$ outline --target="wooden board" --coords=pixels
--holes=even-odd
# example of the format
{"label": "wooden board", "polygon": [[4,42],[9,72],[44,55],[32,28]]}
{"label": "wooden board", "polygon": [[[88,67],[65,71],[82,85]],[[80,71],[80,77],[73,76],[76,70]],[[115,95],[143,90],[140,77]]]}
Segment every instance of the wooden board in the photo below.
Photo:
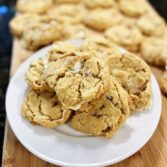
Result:
{"label": "wooden board", "polygon": [[[113,167],[163,167],[167,167],[167,129],[166,131],[167,123],[167,98],[165,98],[162,94],[162,113],[160,121],[158,127],[152,137],[146,145],[136,153],[132,156],[125,160],[117,164],[113,165]],[[22,146],[13,133],[7,121],[6,120],[5,135],[4,139],[3,158],[3,167],[56,167],[53,165],[48,163],[41,160],[32,154]],[[21,48],[20,44],[18,40],[14,40],[13,51],[13,56],[11,64],[11,75],[13,75],[16,70],[23,61],[30,55],[31,55],[31,52],[28,52]],[[152,70],[158,80],[162,72],[162,71],[152,66]],[[152,8],[150,10],[154,11]]]}

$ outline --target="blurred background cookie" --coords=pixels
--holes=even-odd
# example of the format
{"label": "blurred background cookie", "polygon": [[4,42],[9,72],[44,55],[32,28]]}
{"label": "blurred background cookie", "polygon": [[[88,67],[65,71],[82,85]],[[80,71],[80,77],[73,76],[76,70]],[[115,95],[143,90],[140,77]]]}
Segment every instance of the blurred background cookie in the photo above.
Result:
{"label": "blurred background cookie", "polygon": [[55,6],[49,10],[48,10],[47,14],[50,18],[54,20],[58,20],[58,21],[66,24],[70,23],[71,24],[77,24],[81,23],[82,19],[86,16],[86,12],[85,8],[81,5],[75,4],[64,4]]}
{"label": "blurred background cookie", "polygon": [[129,104],[131,112],[140,111],[141,111],[146,108],[149,107],[152,93],[150,82],[150,80],[151,74],[150,69],[147,65],[142,59],[137,56],[125,51],[122,54],[120,50],[120,54],[115,55],[111,55],[108,59],[107,63],[110,71],[110,74],[116,78],[129,95]]}
{"label": "blurred background cookie", "polygon": [[10,27],[12,34],[13,34],[18,37],[22,36],[22,35],[26,28],[27,28],[40,21],[40,16],[36,14],[27,13],[25,14],[19,14],[14,17],[10,22]]}
{"label": "blurred background cookie", "polygon": [[53,90],[52,90],[44,79],[43,76],[43,72],[45,68],[45,66],[48,64],[45,64],[45,61],[48,61],[43,59],[39,59],[37,60],[32,63],[31,64],[28,70],[27,71],[26,75],[25,75],[27,83],[28,83],[31,88],[31,89],[41,91],[41,92],[46,91],[53,92]]}
{"label": "blurred background cookie", "polygon": [[145,5],[142,0],[118,0],[119,7],[122,13],[128,16],[133,17],[138,17],[146,13],[147,11],[147,7]]}
{"label": "blurred background cookie", "polygon": [[78,3],[82,0],[52,0],[56,3]]}
{"label": "blurred background cookie", "polygon": [[17,3],[16,7],[18,12],[29,13],[35,13],[42,14],[46,12],[49,8],[51,8],[53,4],[52,0],[27,0],[29,1],[25,0],[18,0]]}
{"label": "blurred background cookie", "polygon": [[18,12],[29,13],[35,13],[42,14],[46,12],[49,8],[51,8],[53,4],[52,0],[27,0],[29,1],[25,0],[18,0],[17,3],[16,7]]}
{"label": "blurred background cookie", "polygon": [[160,86],[162,91],[166,96],[167,94],[167,71],[165,71],[161,77],[160,82]]}
{"label": "blurred background cookie", "polygon": [[159,16],[158,16],[154,14],[148,14],[146,15],[145,15],[137,20],[137,25],[143,34],[147,36],[162,36],[164,34],[166,27],[165,20]]}

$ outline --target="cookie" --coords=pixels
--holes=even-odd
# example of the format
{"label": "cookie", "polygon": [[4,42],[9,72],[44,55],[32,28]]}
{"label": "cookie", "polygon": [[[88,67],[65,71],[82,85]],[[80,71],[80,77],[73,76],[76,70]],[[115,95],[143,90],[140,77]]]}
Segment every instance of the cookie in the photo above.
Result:
{"label": "cookie", "polygon": [[83,17],[85,16],[86,12],[86,11],[82,5],[68,4],[61,4],[63,5],[58,5],[48,11],[47,15],[52,19],[58,20],[59,22],[72,24],[77,24],[81,23]]}
{"label": "cookie", "polygon": [[72,128],[82,132],[96,136],[99,136],[112,137],[113,133],[122,126],[129,114],[130,110],[129,110],[127,94],[126,92],[120,85],[116,80],[111,77],[110,78],[110,86],[109,90],[106,95],[107,96],[101,97],[105,99],[103,103],[99,109],[94,109],[88,112],[80,111],[75,112],[75,114],[72,118],[71,124]]}
{"label": "cookie", "polygon": [[53,20],[54,21],[43,21],[39,23],[37,23],[32,26],[27,28],[24,32],[21,40],[22,46],[26,48],[26,49],[33,50],[37,50],[39,48],[49,44],[57,40],[59,40],[63,38],[64,34],[63,25],[58,22]]}
{"label": "cookie", "polygon": [[65,58],[58,59],[55,61],[51,61],[48,65],[48,66],[44,72],[44,73],[46,80],[50,87],[54,89],[57,94],[59,100],[62,104],[65,107],[70,109],[77,110],[81,107],[82,104],[87,103],[102,96],[107,90],[109,86],[108,78],[109,74],[108,68],[103,63],[93,56],[86,51],[82,51],[78,50],[72,53],[71,52],[63,53],[61,54],[65,54],[69,56],[59,56]]}
{"label": "cookie", "polygon": [[150,14],[146,15],[138,19],[140,20],[137,21],[137,25],[142,33],[147,36],[161,36],[163,35],[166,28],[165,20],[161,17],[154,14]]}
{"label": "cookie", "polygon": [[63,59],[75,53],[78,49],[77,47],[69,42],[55,42],[52,46],[52,48],[48,51],[47,56],[49,62],[58,61],[59,59]]}
{"label": "cookie", "polygon": [[122,25],[118,26],[112,27],[106,30],[105,32],[105,36],[113,42],[121,46],[126,48],[127,50],[132,51],[134,52],[139,50],[140,45],[142,41],[142,37],[143,37],[141,33],[136,27],[132,26],[129,26]]}
{"label": "cookie", "polygon": [[153,38],[149,38],[145,39],[142,43],[141,50],[142,58],[147,62],[150,64],[160,67],[165,67],[167,64],[167,44],[165,39],[155,38],[157,37],[151,37]]}
{"label": "cookie", "polygon": [[75,3],[73,4],[78,3],[81,1],[79,0],[54,0],[55,3]]}
{"label": "cookie", "polygon": [[162,91],[166,96],[167,94],[167,71],[165,71],[161,77],[160,82],[160,86]]}
{"label": "cookie", "polygon": [[32,26],[34,24],[35,24],[40,21],[40,16],[36,14],[32,14],[26,13],[28,14],[19,14],[17,15],[11,20],[9,26],[10,24],[10,29],[13,35],[20,37],[23,33],[27,27]]}
{"label": "cookie", "polygon": [[51,8],[53,4],[52,0],[28,0],[29,1],[25,0],[18,0],[17,3],[16,7],[18,12],[33,13],[43,14],[44,13],[49,9]]}
{"label": "cookie", "polygon": [[117,79],[117,80],[128,93],[129,95],[129,104],[131,112],[138,111],[145,109],[150,106],[151,98],[151,88],[150,81],[151,73],[149,68],[147,64],[140,58],[135,55],[130,53],[126,51],[122,52],[121,49],[119,54],[114,54],[108,57],[107,62],[110,72],[111,75]]}
{"label": "cookie", "polygon": [[49,87],[47,83],[43,78],[43,72],[45,68],[47,65],[47,59],[39,59],[30,64],[30,66],[26,73],[25,77],[28,84],[31,88],[31,89],[41,91],[41,92],[46,91],[53,92],[53,90]]}
{"label": "cookie", "polygon": [[88,8],[92,9],[101,7],[102,8],[109,8],[114,5],[115,1],[113,0],[104,0],[106,1],[102,0],[85,0],[84,3],[84,5]]}
{"label": "cookie", "polygon": [[74,25],[70,24],[66,24],[65,27],[65,34],[67,35],[65,35],[67,39],[85,39],[91,36],[93,36],[99,33],[99,32],[94,31],[91,29],[82,24],[78,24]]}
{"label": "cookie", "polygon": [[122,17],[118,11],[110,9],[96,9],[89,12],[89,17],[87,16],[85,16],[84,20],[83,18],[83,23],[87,26],[95,30],[99,31],[103,31],[108,28],[114,26],[118,24],[122,21]]}
{"label": "cookie", "polygon": [[72,68],[65,73],[64,77],[61,77],[57,82],[57,86],[56,84],[55,90],[57,93],[58,98],[62,104],[66,107],[71,109],[76,110],[80,108],[82,104],[87,103],[93,100],[98,98],[104,94],[107,91],[109,83],[107,78],[109,74],[108,73],[107,68],[103,67],[100,62],[94,58],[89,59],[85,58],[76,58],[76,59],[72,64]]}
{"label": "cookie", "polygon": [[119,0],[119,7],[122,13],[128,16],[133,17],[138,17],[146,13],[147,12],[147,8],[145,4],[146,3],[141,0]]}
{"label": "cookie", "polygon": [[90,36],[89,37],[85,39],[81,47],[81,50],[86,50],[93,53],[91,54],[93,55],[95,54],[99,59],[100,57],[101,61],[105,60],[109,55],[114,54],[115,50],[117,53],[118,49],[118,46],[117,46],[112,42],[106,38],[102,35],[101,34],[98,34]]}
{"label": "cookie", "polygon": [[22,116],[29,121],[34,124],[42,126],[49,128],[52,128],[60,125],[68,121],[69,118],[71,114],[71,111],[63,108],[58,100],[56,95],[55,94],[55,93],[42,92],[42,93],[36,91],[30,90],[27,95],[23,104],[22,111]]}

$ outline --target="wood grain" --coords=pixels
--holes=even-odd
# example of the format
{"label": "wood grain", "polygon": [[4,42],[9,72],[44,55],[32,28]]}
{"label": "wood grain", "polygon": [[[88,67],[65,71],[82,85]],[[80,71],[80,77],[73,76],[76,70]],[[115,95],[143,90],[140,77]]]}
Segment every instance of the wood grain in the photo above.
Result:
{"label": "wood grain", "polygon": [[[152,137],[146,145],[139,151],[132,156],[125,160],[112,166],[113,167],[167,167],[167,129],[166,131],[167,123],[167,98],[162,95],[162,113],[160,121],[158,127]],[[11,129],[9,123],[8,125],[8,121],[6,121],[5,134],[4,141],[2,165],[4,167],[55,167],[55,165],[50,164],[41,160],[32,154],[22,146],[22,145],[16,138]],[[32,54],[32,53],[24,50],[21,46],[19,42],[20,41],[16,39],[14,40],[13,51],[13,56],[11,64],[11,77],[20,65],[28,56]],[[151,67],[152,71],[155,75],[157,79],[158,81],[162,73],[162,71],[154,67]],[[150,9],[154,12],[154,11],[151,7]]]}

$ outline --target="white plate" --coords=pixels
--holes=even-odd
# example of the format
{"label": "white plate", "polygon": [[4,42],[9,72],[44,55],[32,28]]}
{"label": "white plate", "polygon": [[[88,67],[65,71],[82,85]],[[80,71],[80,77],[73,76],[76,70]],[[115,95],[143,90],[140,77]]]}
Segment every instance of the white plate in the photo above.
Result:
{"label": "white plate", "polygon": [[154,76],[153,75],[151,80],[153,93],[152,106],[148,111],[136,113],[129,117],[127,121],[124,125],[119,131],[115,133],[113,138],[109,139],[106,139],[102,137],[93,137],[78,132],[72,129],[67,125],[63,125],[57,128],[53,129],[48,129],[41,127],[32,125],[21,117],[20,113],[22,104],[26,91],[28,87],[25,81],[24,76],[26,71],[33,60],[43,56],[46,54],[50,47],[49,46],[37,52],[30,58],[26,62],[22,64],[11,80],[7,91],[6,102],[6,106],[7,116],[10,124],[16,136],[23,145],[31,152],[38,157],[44,160],[57,165],[66,166],[71,166],[73,167],[78,166],[83,167],[101,166],[110,165],[120,161],[130,156],[140,149],[150,139],[156,128],[158,124],[160,118],[161,110],[161,97],[159,88]]}

